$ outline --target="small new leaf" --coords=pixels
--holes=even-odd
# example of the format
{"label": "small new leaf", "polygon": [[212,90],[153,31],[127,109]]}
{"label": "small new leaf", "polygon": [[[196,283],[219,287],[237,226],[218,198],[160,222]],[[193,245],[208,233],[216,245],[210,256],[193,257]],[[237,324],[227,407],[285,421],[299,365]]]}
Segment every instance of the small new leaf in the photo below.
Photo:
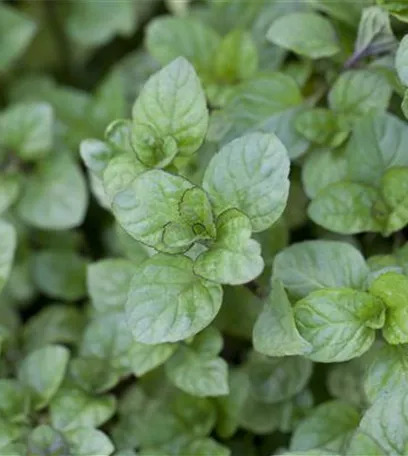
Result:
{"label": "small new leaf", "polygon": [[194,264],[194,272],[198,275],[212,281],[223,284],[237,285],[248,282],[261,274],[264,264],[261,254],[261,248],[258,242],[250,238],[252,233],[250,219],[236,209],[229,209],[222,213],[217,220],[217,238],[214,243],[210,248],[199,255]]}

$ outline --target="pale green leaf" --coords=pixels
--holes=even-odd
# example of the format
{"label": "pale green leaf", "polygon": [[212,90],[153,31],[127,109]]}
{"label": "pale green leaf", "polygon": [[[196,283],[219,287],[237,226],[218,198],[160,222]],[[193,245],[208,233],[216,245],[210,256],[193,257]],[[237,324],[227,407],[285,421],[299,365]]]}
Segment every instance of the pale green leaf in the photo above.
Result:
{"label": "pale green leaf", "polygon": [[85,280],[87,260],[74,251],[68,250],[54,250],[50,249],[36,253],[33,257],[33,274],[34,282],[41,291],[48,296],[54,298],[68,300],[77,300],[85,296],[86,292],[86,285]]}
{"label": "pale green leaf", "polygon": [[397,388],[392,391],[381,395],[365,413],[360,424],[359,429],[369,437],[377,444],[376,446],[384,449],[384,454],[389,455],[402,456],[406,454],[408,435],[408,400],[406,388]]}
{"label": "pale green leaf", "polygon": [[70,453],[70,448],[68,443],[63,434],[46,424],[42,424],[32,430],[27,439],[27,456],[46,456],[51,454],[54,456],[64,456]]}
{"label": "pale green leaf", "polygon": [[38,103],[28,102],[11,105],[4,111],[0,113],[0,144],[10,149],[19,157],[24,160],[37,160],[42,158],[50,152],[53,142],[54,115],[52,107],[46,103]]}
{"label": "pale green leaf", "polygon": [[34,227],[42,229],[59,230],[72,228],[82,224],[88,204],[88,195],[84,177],[78,165],[63,151],[59,150],[57,154],[40,163],[33,173],[28,177],[22,196],[17,208],[18,212],[24,221]]}
{"label": "pale green leaf", "polygon": [[23,53],[26,50],[36,31],[37,27],[35,23],[32,19],[11,6],[1,3],[0,8],[0,73],[8,69]]}
{"label": "pale green leaf", "polygon": [[309,360],[299,356],[292,356],[276,358],[268,357],[252,351],[245,367],[249,377],[249,387],[252,397],[258,401],[269,404],[277,404],[293,397],[304,389],[308,382],[312,374],[313,365]]}
{"label": "pale green leaf", "polygon": [[[261,74],[242,83],[236,91],[234,96],[219,113],[212,114],[212,121],[216,120],[218,114],[220,124],[218,127],[221,131],[220,135],[224,142],[235,138],[250,130],[258,130],[266,120],[273,116],[277,116],[292,108],[298,107],[302,101],[302,96],[299,88],[293,78],[282,73],[275,72],[265,74]],[[276,117],[274,123],[279,122]],[[212,132],[210,127],[209,134]]]}
{"label": "pale green leaf", "polygon": [[267,33],[267,39],[277,45],[301,55],[314,59],[331,56],[338,53],[340,49],[335,30],[329,21],[319,14],[310,12],[296,12],[281,17],[274,21]]}
{"label": "pale green leaf", "polygon": [[76,428],[78,429],[71,430],[64,433],[64,436],[69,444],[71,453],[77,456],[108,456],[112,454],[114,450],[114,446],[110,440],[105,434],[98,430],[90,428]]}
{"label": "pale green leaf", "polygon": [[227,209],[232,208],[238,209],[248,216],[251,221],[253,231],[263,231],[273,224],[282,213],[286,205],[289,189],[289,159],[285,148],[275,135],[271,134],[252,133],[233,140],[221,149],[212,159],[204,175],[203,187],[209,194],[216,214],[220,214]]}
{"label": "pale green leaf", "polygon": [[59,430],[65,431],[81,427],[99,427],[113,416],[115,411],[116,403],[115,397],[111,395],[101,396],[92,396],[81,389],[69,384],[62,386],[50,403],[50,416],[52,425]]}
{"label": "pale green leaf", "polygon": [[297,302],[294,308],[296,324],[302,337],[313,346],[313,351],[306,356],[317,362],[342,362],[360,356],[370,348],[375,338],[375,329],[380,328],[384,325],[384,308],[381,300],[365,292],[348,289],[326,289],[312,292],[305,298]]}
{"label": "pale green leaf", "polygon": [[390,393],[396,389],[401,388],[408,388],[408,345],[401,345],[393,346],[385,345],[377,352],[367,370],[364,381],[364,389],[368,399],[372,403],[382,394],[386,392]]}
{"label": "pale green leaf", "polygon": [[[172,246],[167,246],[163,241],[163,233],[165,226],[172,222],[184,224],[179,212],[179,203],[182,199],[185,192],[194,187],[190,182],[179,176],[172,175],[160,170],[152,170],[141,174],[115,195],[112,206],[114,214],[118,221],[127,232],[137,240],[160,250],[172,250]],[[191,235],[183,248],[177,247],[175,251],[186,250],[196,237],[191,229]]]}
{"label": "pale green leaf", "polygon": [[21,383],[27,387],[32,397],[32,404],[36,410],[40,409],[47,405],[55,395],[63,380],[69,359],[69,352],[65,347],[57,345],[49,345],[31,352],[22,362],[19,367],[18,377]]}
{"label": "pale green leaf", "polygon": [[192,395],[200,397],[209,397],[226,395],[229,393],[228,378],[228,365],[222,358],[203,355],[200,351],[194,349],[189,347],[180,346],[176,352],[165,365],[167,375],[173,384],[184,391]]}
{"label": "pale green leaf", "polygon": [[373,116],[367,116],[361,119],[356,125],[346,149],[346,155],[349,166],[348,179],[355,181],[367,183],[369,185],[375,185],[380,182],[383,174],[387,169],[394,167],[408,166],[408,156],[405,151],[408,146],[408,133],[407,124],[393,115],[386,113]]}
{"label": "pale green leaf", "polygon": [[[80,0],[74,0],[69,2],[69,9],[65,17],[67,34],[76,44],[85,47],[91,47],[103,45],[109,41],[117,35],[128,36],[133,32],[137,23],[137,3],[127,0],[116,3],[101,1],[83,2]],[[106,18],[110,19],[106,23]]]}
{"label": "pale green leaf", "polygon": [[8,210],[10,206],[14,204],[18,197],[21,189],[21,181],[17,173],[10,173],[0,174],[0,214]]}
{"label": "pale green leaf", "polygon": [[331,88],[328,97],[328,102],[331,109],[341,116],[346,127],[353,126],[355,121],[365,115],[372,113],[386,111],[392,94],[392,89],[385,78],[379,74],[368,70],[353,70],[341,73]]}
{"label": "pale green leaf", "polygon": [[190,155],[196,151],[202,143],[206,134],[208,125],[208,111],[204,94],[200,81],[191,64],[185,58],[177,58],[168,65],[154,75],[147,81],[133,107],[132,112],[134,125],[140,124],[149,125],[162,140],[170,137],[175,140],[180,155]]}
{"label": "pale green leaf", "polygon": [[383,336],[389,344],[403,344],[408,343],[408,277],[391,271],[380,275],[370,284],[370,293],[378,297],[384,302],[387,309],[386,320],[383,329]]}
{"label": "pale green leaf", "polygon": [[[318,240],[313,240],[294,244],[286,248],[275,257],[273,269],[273,278],[282,281],[283,286],[288,290],[290,294],[298,298],[306,297],[311,292],[327,288],[349,288],[362,289],[369,271],[363,255],[353,246],[345,242]],[[320,265],[324,264],[324,268]]]}
{"label": "pale green leaf", "polygon": [[295,124],[297,131],[310,141],[320,145],[326,145],[332,147],[336,147],[343,143],[347,138],[349,132],[340,130],[337,117],[333,112],[325,108],[313,108],[308,110],[303,111],[296,117]]}
{"label": "pale green leaf", "polygon": [[396,231],[403,229],[408,223],[408,168],[390,168],[384,175],[381,182],[381,190],[383,198],[390,210],[384,230],[384,234],[388,235]]}
{"label": "pale green leaf", "polygon": [[67,304],[54,304],[46,307],[38,312],[25,323],[23,331],[23,338],[25,347],[30,350],[36,349],[48,344],[58,343],[65,344],[74,344],[80,340],[85,322],[85,317],[81,311],[74,306]]}
{"label": "pale green leaf", "polygon": [[112,201],[119,192],[123,191],[131,184],[133,180],[145,171],[146,171],[146,167],[140,162],[134,154],[125,153],[113,157],[108,163],[103,172],[102,179],[102,184],[104,192],[110,202]]}
{"label": "pale green leaf", "polygon": [[358,429],[353,435],[350,440],[346,453],[347,456],[359,456],[363,455],[376,456],[386,456],[386,454],[382,448],[378,444],[375,440],[360,430]]}
{"label": "pale green leaf", "polygon": [[321,190],[333,183],[347,179],[348,169],[348,165],[343,148],[333,150],[333,149],[324,148],[320,149],[314,149],[306,157],[302,169],[302,181],[305,192],[312,200],[319,192]]}
{"label": "pale green leaf", "polygon": [[15,379],[0,379],[0,414],[11,423],[24,423],[29,413],[30,401],[29,392]]}
{"label": "pale green leaf", "polygon": [[221,40],[220,36],[210,27],[193,17],[183,18],[165,16],[156,18],[149,23],[146,33],[146,46],[150,54],[163,65],[166,65],[176,58],[181,56],[186,58],[196,67],[199,72],[208,72],[213,66],[214,55]]}
{"label": "pale green leaf", "polygon": [[357,409],[350,405],[340,401],[329,401],[318,406],[303,420],[295,430],[292,436],[290,448],[295,451],[302,451],[311,450],[315,448],[341,453],[353,432],[357,427],[360,419],[360,415]]}
{"label": "pale green leaf", "polygon": [[170,256],[163,254],[158,254],[145,261],[136,271],[131,284],[126,307],[127,321],[136,341],[151,344],[174,342],[193,336],[210,324],[220,309],[222,297],[222,291],[221,286],[200,278],[193,273],[193,262],[189,258],[181,256]]}
{"label": "pale green leaf", "polygon": [[102,178],[103,172],[113,155],[113,151],[111,147],[105,142],[97,139],[86,139],[80,142],[80,153],[81,157],[88,169],[97,175]]}
{"label": "pale green leaf", "polygon": [[378,232],[383,230],[383,216],[382,207],[377,205],[381,200],[381,196],[377,189],[369,185],[354,182],[342,181],[330,185],[320,191],[312,201],[308,208],[308,215],[317,224],[331,231],[342,234],[354,234],[362,232]]}
{"label": "pale green leaf", "polygon": [[249,79],[255,75],[258,69],[258,51],[251,34],[240,29],[235,29],[225,36],[216,51],[213,64],[216,79],[225,83],[233,84],[239,81]]}
{"label": "pale green leaf", "polygon": [[13,261],[17,244],[17,234],[13,226],[7,222],[0,220],[0,290],[4,287],[10,275]]}
{"label": "pale green leaf", "polygon": [[129,357],[129,364],[132,371],[136,376],[142,376],[161,365],[165,362],[173,355],[177,348],[177,344],[169,344],[169,343],[150,345],[133,341],[128,355]]}
{"label": "pale green leaf", "polygon": [[261,254],[261,248],[257,241],[251,239],[252,228],[249,218],[239,211],[235,209],[229,209],[222,213],[217,220],[217,238],[214,243],[210,248],[199,255],[194,264],[194,272],[198,275],[207,279],[218,283],[235,285],[245,283],[250,281],[262,273],[264,264]]}
{"label": "pale green leaf", "polygon": [[295,322],[292,306],[280,281],[276,279],[272,284],[272,291],[270,296],[265,303],[264,307],[255,324],[253,331],[253,345],[255,350],[266,355],[275,357],[299,355],[309,352],[312,348],[309,343],[302,338],[297,329]]}
{"label": "pale green leaf", "polygon": [[374,55],[392,50],[395,46],[396,41],[392,31],[389,15],[378,6],[369,6],[364,8],[361,14],[357,37],[354,49],[354,55],[362,57]]}
{"label": "pale green leaf", "polygon": [[395,57],[395,66],[398,72],[398,76],[403,84],[408,87],[408,36],[406,35],[401,41],[398,47],[397,53]]}
{"label": "pale green leaf", "polygon": [[126,300],[131,279],[134,273],[135,267],[130,261],[123,259],[105,259],[88,265],[87,272],[87,283],[88,293],[92,301],[93,306],[100,312],[123,311]]}

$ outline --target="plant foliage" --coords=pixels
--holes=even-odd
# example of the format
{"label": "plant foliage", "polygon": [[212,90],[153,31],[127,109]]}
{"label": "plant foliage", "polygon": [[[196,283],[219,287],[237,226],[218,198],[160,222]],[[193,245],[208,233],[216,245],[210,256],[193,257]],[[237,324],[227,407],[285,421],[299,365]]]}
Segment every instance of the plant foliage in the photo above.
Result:
{"label": "plant foliage", "polygon": [[0,1],[0,456],[271,456],[276,454],[322,456],[403,456],[408,454],[408,6],[406,0],[290,0],[150,0]]}

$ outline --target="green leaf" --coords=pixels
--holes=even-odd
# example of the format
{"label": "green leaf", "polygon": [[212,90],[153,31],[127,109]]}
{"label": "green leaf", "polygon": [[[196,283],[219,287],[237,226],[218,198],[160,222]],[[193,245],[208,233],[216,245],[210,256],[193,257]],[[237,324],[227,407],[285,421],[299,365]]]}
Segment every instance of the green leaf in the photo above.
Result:
{"label": "green leaf", "polygon": [[180,155],[190,155],[197,151],[203,141],[207,131],[208,123],[208,111],[204,94],[200,81],[194,69],[188,61],[183,58],[177,58],[153,76],[147,81],[135,103],[132,110],[133,121],[135,125],[142,124],[150,126],[161,139],[172,138],[176,143]]}
{"label": "green leaf", "polygon": [[56,429],[64,431],[82,427],[99,427],[113,416],[116,406],[116,402],[115,397],[111,395],[101,396],[93,396],[72,385],[66,385],[61,387],[57,394],[52,400],[50,404],[50,411],[51,423]]}
{"label": "green leaf", "polygon": [[384,214],[381,205],[377,207],[377,205],[381,200],[380,193],[373,187],[369,185],[346,181],[343,181],[332,184],[320,191],[312,201],[308,208],[308,215],[317,224],[331,231],[342,234],[354,234],[362,232],[377,232],[382,231]]}
{"label": "green leaf", "polygon": [[[122,36],[130,36],[136,27],[137,21],[137,4],[129,1],[121,2],[117,5],[107,2],[98,2],[84,3],[79,0],[74,0],[69,3],[69,8],[64,19],[66,24],[66,31],[69,37],[73,40],[75,44],[85,48],[103,45],[112,39],[118,34]],[[109,23],[104,22],[109,16]]]}
{"label": "green leaf", "polygon": [[16,379],[0,379],[0,415],[6,419],[11,423],[24,423],[29,413],[30,399],[28,392]]}
{"label": "green leaf", "polygon": [[61,304],[55,304],[46,307],[38,312],[32,317],[28,321],[24,326],[23,333],[24,344],[27,349],[32,350],[43,347],[48,344],[58,343],[65,344],[74,344],[80,340],[85,322],[85,318],[81,311],[74,306]]}
{"label": "green leaf", "polygon": [[56,345],[49,345],[31,352],[20,364],[18,375],[20,382],[28,388],[32,396],[33,405],[36,410],[43,408],[48,404],[55,395],[63,380],[69,359],[69,351],[62,346]]}
{"label": "green leaf", "polygon": [[383,448],[385,454],[389,454],[403,456],[406,452],[406,446],[408,439],[408,405],[406,389],[402,388],[396,388],[392,392],[381,394],[371,407],[365,413],[360,424],[359,429],[374,441],[379,447]]}
{"label": "green leaf", "polygon": [[180,346],[176,352],[166,364],[166,373],[172,383],[184,391],[192,395],[200,397],[226,396],[229,392],[228,379],[228,365],[222,358],[218,357],[211,353],[190,347]]}
{"label": "green leaf", "polygon": [[64,151],[60,151],[56,154],[40,163],[33,173],[28,177],[22,197],[17,208],[19,214],[25,222],[36,228],[54,230],[60,230],[72,228],[82,224],[88,204],[88,195],[85,180],[81,171],[76,163]]}
{"label": "green leaf", "polygon": [[296,356],[273,358],[252,352],[245,367],[249,377],[249,387],[251,395],[254,399],[263,403],[274,404],[290,399],[302,391],[307,384],[312,374],[313,365],[308,359]]}
{"label": "green leaf", "polygon": [[360,416],[358,410],[351,405],[338,401],[329,401],[313,409],[312,413],[302,420],[294,432],[291,441],[290,449],[294,451],[305,451],[314,449],[314,448],[341,453],[348,441],[352,433],[359,424]]}
{"label": "green leaf", "polygon": [[343,143],[347,138],[348,132],[340,129],[336,115],[331,111],[325,108],[313,108],[311,109],[300,112],[296,119],[295,123],[297,131],[310,141],[320,145],[326,145],[332,147],[336,147]]}
{"label": "green leaf", "polygon": [[187,224],[191,226],[196,234],[203,237],[214,238],[216,234],[216,230],[213,218],[212,207],[207,195],[200,187],[194,187],[187,190],[183,195],[179,203],[179,210],[182,220]]}
{"label": "green leaf", "polygon": [[402,0],[377,0],[377,3],[384,9],[401,21],[408,22],[408,9],[406,3]]}
{"label": "green leaf", "polygon": [[226,35],[218,47],[215,54],[213,66],[214,66],[215,77],[220,81],[224,83],[234,84],[238,81],[249,79],[255,75],[258,69],[258,52],[254,41],[250,33],[236,28]]}
{"label": "green leaf", "polygon": [[313,351],[306,356],[316,362],[342,362],[360,356],[370,348],[375,338],[375,329],[380,328],[384,325],[384,308],[381,300],[365,292],[348,289],[326,289],[312,292],[305,298],[297,302],[294,308],[296,324],[302,337],[313,346]]}
{"label": "green leaf", "polygon": [[358,429],[353,435],[349,443],[346,454],[348,456],[359,456],[363,455],[378,456],[385,456],[386,454],[382,448],[378,444],[375,440],[363,432]]}
{"label": "green leaf", "polygon": [[289,170],[289,159],[285,148],[275,135],[270,134],[252,133],[236,139],[227,144],[212,159],[205,172],[203,183],[203,187],[209,194],[215,211],[217,215],[234,206],[250,218],[253,231],[263,231],[273,224],[283,212],[288,198],[289,184],[288,176]]}
{"label": "green leaf", "polygon": [[327,389],[332,397],[346,402],[358,407],[363,407],[367,405],[367,400],[363,385],[364,376],[367,366],[371,360],[372,353],[376,353],[377,347],[374,343],[371,349],[359,358],[352,359],[351,361],[334,364],[331,367],[327,377]]}
{"label": "green leaf", "polygon": [[17,173],[12,172],[10,173],[5,173],[0,174],[0,214],[5,212],[14,204],[18,197],[20,193],[21,187],[21,181]]}
{"label": "green leaf", "polygon": [[214,64],[214,56],[221,40],[220,36],[211,28],[193,17],[184,18],[176,17],[164,16],[151,20],[146,31],[146,46],[150,54],[163,65],[166,65],[178,57],[181,56],[187,59],[196,67],[199,72],[207,72]]}
{"label": "green leaf", "polygon": [[85,296],[86,292],[86,287],[85,278],[87,261],[74,251],[68,250],[54,250],[50,249],[42,251],[34,255],[33,262],[34,280],[39,289],[48,296],[54,298],[68,300],[77,300]]}
{"label": "green leaf", "polygon": [[394,167],[401,167],[408,166],[408,157],[405,151],[408,145],[408,131],[406,127],[406,123],[391,114],[380,114],[373,116],[367,116],[361,119],[354,128],[353,133],[346,149],[346,155],[349,166],[349,172],[348,179],[355,181],[362,182],[372,185],[380,182],[383,174],[387,169]]}
{"label": "green leaf", "polygon": [[331,56],[338,53],[340,50],[335,30],[329,21],[322,16],[316,13],[306,12],[296,12],[280,17],[274,21],[267,33],[267,39],[277,45],[301,55],[314,59]]}
{"label": "green leaf", "polygon": [[301,337],[296,326],[292,306],[287,296],[284,288],[282,284],[279,280],[275,280],[272,284],[272,292],[265,304],[262,312],[259,316],[255,324],[253,331],[253,345],[255,350],[266,355],[275,357],[299,355],[310,352],[312,348],[310,344]]}
{"label": "green leaf", "polygon": [[117,368],[113,370],[105,358],[92,357],[81,357],[73,359],[70,364],[70,374],[76,383],[86,391],[92,394],[98,394],[107,391],[116,385],[120,379],[120,373]]}
{"label": "green leaf", "polygon": [[169,343],[150,345],[144,344],[133,341],[129,354],[129,364],[132,371],[136,376],[142,376],[166,362],[174,353],[177,348],[177,344],[169,344]]}
{"label": "green leaf", "polygon": [[[310,145],[309,141],[296,130],[296,118],[305,109],[301,106],[296,106],[274,114],[258,122],[250,132],[258,132],[269,133],[274,132],[286,148],[290,159],[294,160],[306,153]],[[274,98],[278,97],[282,93],[275,93]]]}
{"label": "green leaf", "polygon": [[114,157],[109,162],[103,172],[102,178],[103,188],[105,193],[110,201],[111,202],[119,192],[124,191],[133,181],[137,177],[146,171],[146,167],[140,162],[134,154],[125,153]]}
{"label": "green leaf", "polygon": [[354,70],[341,73],[331,88],[328,97],[328,102],[331,109],[339,114],[346,126],[353,126],[355,121],[364,116],[373,113],[386,111],[392,94],[392,89],[385,78],[381,75],[368,70]]}
{"label": "green leaf", "polygon": [[15,252],[17,245],[17,235],[13,225],[10,224],[1,220],[0,221],[0,292],[5,285],[10,275],[11,271],[12,264],[14,259]]}
{"label": "green leaf", "polygon": [[69,444],[61,433],[50,426],[44,424],[35,428],[28,436],[27,449],[27,456],[45,456],[49,455],[56,456],[63,456],[71,454]]}
{"label": "green leaf", "polygon": [[235,285],[245,283],[250,281],[262,273],[264,264],[261,254],[261,248],[257,241],[251,239],[252,228],[249,218],[239,211],[235,209],[228,209],[219,216],[217,220],[217,238],[214,243],[210,248],[199,255],[194,264],[194,272],[198,275],[207,279],[218,283]]}
{"label": "green leaf", "polygon": [[367,370],[364,381],[364,390],[370,403],[372,403],[385,392],[389,393],[399,388],[408,388],[408,345],[404,345],[392,346],[386,345],[377,351],[372,361]]}
{"label": "green leaf", "polygon": [[141,163],[147,167],[154,168],[164,168],[171,164],[171,163],[179,152],[176,140],[171,136],[167,136],[163,137],[155,131],[153,127],[143,124],[135,124],[132,129],[131,138],[132,147]]}
{"label": "green leaf", "polygon": [[100,177],[103,177],[103,172],[113,155],[113,151],[111,147],[105,142],[97,139],[86,139],[80,142],[80,153],[81,157],[88,169]]}
{"label": "green leaf", "polygon": [[384,230],[384,234],[388,235],[396,231],[403,229],[408,223],[408,199],[407,195],[408,191],[408,168],[390,168],[384,175],[381,182],[381,190],[383,198],[390,210]]}
{"label": "green leaf", "polygon": [[354,27],[356,27],[358,24],[362,10],[366,5],[366,3],[357,3],[352,0],[346,0],[341,3],[332,2],[328,2],[325,0],[312,0],[311,2],[313,7],[325,13],[333,18],[343,22]]}
{"label": "green leaf", "polygon": [[8,69],[23,53],[27,48],[33,38],[37,28],[36,24],[27,16],[16,9],[3,3],[0,6],[0,73]]}
{"label": "green leaf", "polygon": [[192,230],[188,239],[183,239],[183,245],[173,247],[163,242],[164,228],[171,223],[185,225],[179,211],[179,204],[186,191],[194,187],[190,182],[181,177],[172,175],[160,170],[152,170],[141,174],[115,195],[112,206],[113,212],[118,221],[127,232],[135,239],[159,250],[174,252],[186,251],[196,237]]}
{"label": "green leaf", "polygon": [[[313,240],[290,245],[275,257],[273,268],[273,278],[281,281],[290,294],[297,298],[304,298],[311,292],[328,288],[350,288],[359,289],[363,288],[369,270],[363,257],[357,249],[348,243],[335,241]],[[324,264],[324,269],[320,266]]]}
{"label": "green leaf", "polygon": [[363,9],[359,24],[358,33],[354,49],[354,53],[351,59],[355,56],[358,58],[364,57],[372,55],[377,55],[394,49],[396,41],[393,34],[388,14],[380,8],[376,6],[370,6]]}
{"label": "green leaf", "polygon": [[302,168],[302,180],[305,192],[309,198],[314,199],[320,191],[331,184],[340,181],[347,180],[348,166],[343,148],[333,150],[331,149],[321,148],[323,149],[315,149],[308,153]]}
{"label": "green leaf", "polygon": [[248,375],[243,371],[236,368],[229,369],[228,382],[229,395],[216,398],[217,403],[218,417],[216,429],[219,436],[223,438],[228,438],[233,436],[238,428],[240,423],[240,418],[243,411],[248,393],[249,384]]}
{"label": "green leaf", "polygon": [[163,254],[157,254],[147,260],[135,271],[135,275],[131,283],[126,306],[127,321],[136,341],[149,344],[154,344],[168,342],[175,342],[193,336],[210,324],[220,309],[222,297],[222,291],[221,286],[200,278],[193,273],[193,262],[189,258],[181,256],[170,256]]}
{"label": "green leaf", "polygon": [[100,312],[109,312],[122,311],[126,302],[129,286],[134,273],[135,267],[130,261],[122,259],[105,259],[88,265],[87,272],[87,283],[88,293],[91,298],[93,306]]}
{"label": "green leaf", "polygon": [[394,272],[387,272],[377,277],[370,285],[370,293],[378,297],[384,302],[387,309],[386,320],[383,329],[383,335],[387,342],[391,344],[401,344],[408,343],[408,277]]}
{"label": "green leaf", "polygon": [[[250,130],[258,130],[266,120],[273,116],[284,115],[287,110],[297,107],[302,103],[302,96],[299,88],[295,81],[291,77],[279,72],[260,74],[260,75],[242,83],[237,89],[234,96],[219,113],[212,114],[212,123],[216,120],[218,115],[222,132],[221,137],[224,141],[229,141],[237,137]],[[208,135],[211,133],[211,124]]]}
{"label": "green leaf", "polygon": [[37,160],[42,158],[50,152],[53,144],[53,130],[54,116],[52,108],[49,104],[43,103],[20,103],[12,105],[0,114],[0,143],[10,149],[15,155],[24,160]]}
{"label": "green leaf", "polygon": [[128,371],[129,359],[129,354],[132,344],[132,336],[122,313],[110,313],[108,314],[99,315],[88,324],[83,335],[80,347],[80,355],[84,357],[98,358],[104,360],[107,369],[119,372]]}
{"label": "green leaf", "polygon": [[64,435],[70,447],[71,453],[77,456],[108,456],[112,454],[114,450],[113,444],[107,436],[99,430],[88,428],[79,428],[65,432]]}

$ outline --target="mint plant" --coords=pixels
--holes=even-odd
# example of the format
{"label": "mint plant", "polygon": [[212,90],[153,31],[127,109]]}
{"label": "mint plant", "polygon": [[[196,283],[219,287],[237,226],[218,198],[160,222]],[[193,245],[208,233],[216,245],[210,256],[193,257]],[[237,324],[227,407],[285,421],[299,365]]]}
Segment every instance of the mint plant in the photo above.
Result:
{"label": "mint plant", "polygon": [[402,456],[408,453],[408,153],[408,8],[404,0],[325,1],[173,0],[145,2],[143,1],[0,2],[0,455],[109,456],[269,456],[273,455],[354,456]]}

